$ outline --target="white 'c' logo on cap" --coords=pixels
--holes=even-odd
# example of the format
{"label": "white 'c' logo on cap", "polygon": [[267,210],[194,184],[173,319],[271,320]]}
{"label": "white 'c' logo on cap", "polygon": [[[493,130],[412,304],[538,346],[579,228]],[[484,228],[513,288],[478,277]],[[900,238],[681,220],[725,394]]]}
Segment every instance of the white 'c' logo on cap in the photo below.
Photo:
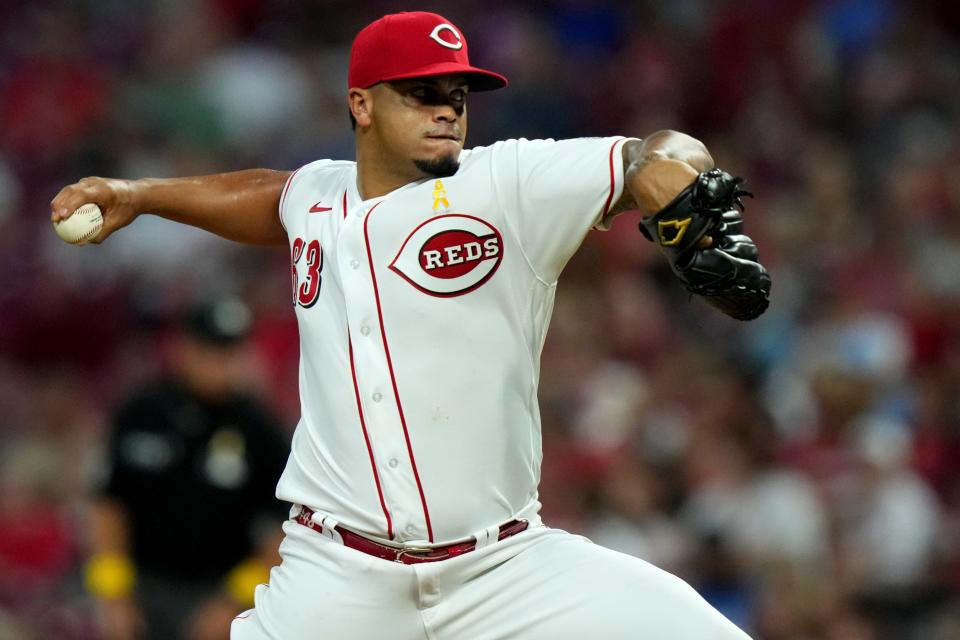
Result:
{"label": "white 'c' logo on cap", "polygon": [[[456,50],[463,48],[463,42],[462,38],[456,29],[451,25],[447,23],[441,23],[434,28],[429,37],[442,46]],[[440,34],[445,31],[449,31],[453,36],[457,42],[449,42],[440,37]]]}

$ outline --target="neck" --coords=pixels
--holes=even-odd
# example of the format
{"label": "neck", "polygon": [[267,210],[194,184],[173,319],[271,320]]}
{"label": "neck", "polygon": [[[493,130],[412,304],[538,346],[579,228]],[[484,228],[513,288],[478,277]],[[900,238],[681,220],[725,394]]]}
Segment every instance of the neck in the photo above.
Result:
{"label": "neck", "polygon": [[357,185],[361,198],[365,200],[385,195],[396,189],[426,177],[411,164],[408,170],[404,170],[396,165],[396,161],[386,158],[375,149],[369,149],[370,145],[358,144],[356,148],[358,181]]}

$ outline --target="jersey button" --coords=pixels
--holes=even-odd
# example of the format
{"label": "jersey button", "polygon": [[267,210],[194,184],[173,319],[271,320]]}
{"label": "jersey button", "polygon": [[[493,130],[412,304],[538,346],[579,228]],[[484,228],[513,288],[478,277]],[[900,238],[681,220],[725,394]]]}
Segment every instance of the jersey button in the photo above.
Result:
{"label": "jersey button", "polygon": [[415,534],[416,530],[414,525],[411,524],[406,526],[405,531],[406,534],[410,535]]}
{"label": "jersey button", "polygon": [[381,401],[383,396],[380,392],[375,392],[372,396],[373,401],[375,402],[379,402]]}
{"label": "jersey button", "polygon": [[350,264],[351,268],[355,270],[359,268],[361,262],[357,259],[352,259],[349,264]]}
{"label": "jersey button", "polygon": [[360,330],[362,335],[366,336],[369,335],[371,330],[370,327],[365,325],[366,326],[362,326]]}
{"label": "jersey button", "polygon": [[388,462],[389,467],[395,469],[399,465],[399,461],[395,458],[391,458]]}

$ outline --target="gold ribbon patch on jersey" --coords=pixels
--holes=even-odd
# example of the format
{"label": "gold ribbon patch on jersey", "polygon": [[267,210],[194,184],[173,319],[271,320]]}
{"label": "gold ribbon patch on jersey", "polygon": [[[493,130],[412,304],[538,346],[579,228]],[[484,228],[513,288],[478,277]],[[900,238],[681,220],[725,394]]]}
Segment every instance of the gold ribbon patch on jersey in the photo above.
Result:
{"label": "gold ribbon patch on jersey", "polygon": [[682,240],[691,221],[691,218],[680,220],[658,221],[658,233],[661,246],[674,246],[679,244]]}
{"label": "gold ribbon patch on jersey", "polygon": [[434,184],[433,199],[433,209],[435,212],[442,211],[446,211],[451,206],[446,196],[446,193],[444,185],[441,179],[437,179]]}

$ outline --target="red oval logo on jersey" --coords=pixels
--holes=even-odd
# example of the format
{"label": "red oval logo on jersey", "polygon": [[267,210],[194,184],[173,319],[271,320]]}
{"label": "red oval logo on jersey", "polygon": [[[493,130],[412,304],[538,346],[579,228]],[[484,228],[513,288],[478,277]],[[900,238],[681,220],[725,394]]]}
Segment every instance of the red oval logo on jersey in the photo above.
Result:
{"label": "red oval logo on jersey", "polygon": [[498,230],[482,219],[462,214],[445,214],[426,221],[416,228],[403,243],[390,268],[419,290],[430,295],[445,297],[459,296],[474,290],[486,282],[498,268],[502,258],[502,238]]}

